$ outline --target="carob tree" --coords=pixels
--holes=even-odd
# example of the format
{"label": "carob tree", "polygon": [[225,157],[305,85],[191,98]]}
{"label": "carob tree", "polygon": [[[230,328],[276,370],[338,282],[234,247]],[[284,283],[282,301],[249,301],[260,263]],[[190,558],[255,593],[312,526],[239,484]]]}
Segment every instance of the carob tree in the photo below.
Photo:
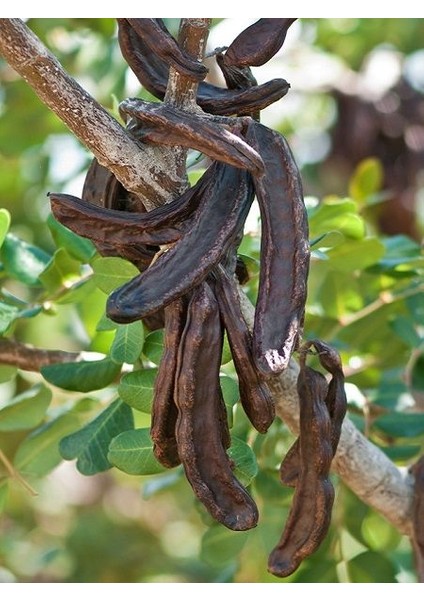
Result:
{"label": "carob tree", "polygon": [[[217,60],[229,89],[216,92],[212,85],[204,83],[209,103],[204,104],[201,85],[196,98],[205,112],[194,113],[166,104],[144,102],[133,97],[120,103],[120,113],[132,134],[143,143],[193,148],[207,155],[212,162],[198,183],[169,204],[142,214],[119,210],[126,192],[109,173],[106,186],[94,168],[89,174],[84,187],[101,200],[95,204],[67,195],[49,194],[54,216],[76,233],[91,239],[101,253],[114,254],[134,261],[141,274],[110,294],[107,304],[107,316],[120,324],[163,314],[166,344],[155,386],[151,433],[156,457],[168,468],[181,463],[194,492],[214,519],[233,530],[245,530],[256,526],[259,512],[253,499],[233,474],[231,462],[226,451],[231,442],[219,379],[224,330],[227,334],[239,381],[240,402],[255,429],[265,434],[275,417],[275,407],[266,381],[285,370],[294,351],[299,349],[304,319],[309,261],[308,227],[299,172],[285,137],[259,123],[260,111],[275,98],[255,82],[249,67],[265,64],[281,47],[292,19],[261,19],[238,36]],[[300,429],[297,472],[290,484],[296,487],[293,505],[280,542],[270,555],[269,570],[278,577],[291,574],[320,544],[329,529],[334,493],[328,474],[337,445],[346,408],[341,363],[335,351],[317,340],[314,345],[322,357],[321,361],[334,375],[327,389],[324,376],[305,366],[304,351],[298,381],[300,404]],[[170,67],[196,82],[206,75],[204,67],[178,46],[160,19],[118,19],[119,39],[123,54],[143,86],[162,98]],[[240,309],[236,278],[237,248],[242,238],[244,223],[256,195],[261,215],[261,255],[259,288],[252,334],[248,329]],[[277,99],[288,91],[286,80],[274,81]]]}
{"label": "carob tree", "polygon": [[[227,451],[231,441],[219,378],[223,340],[226,331],[239,382],[240,402],[254,429],[265,434],[276,415],[272,391],[276,378],[288,368],[292,354],[298,350],[301,363],[296,385],[300,404],[300,436],[280,464],[281,483],[295,488],[292,506],[281,537],[270,556],[268,568],[276,576],[284,577],[296,571],[301,561],[315,551],[326,536],[335,494],[328,474],[337,449],[346,408],[343,371],[338,352],[319,339],[302,344],[309,263],[308,226],[299,173],[285,136],[260,124],[260,110],[286,95],[290,86],[283,78],[258,85],[249,67],[264,65],[282,46],[293,19],[260,19],[236,37],[229,47],[215,55],[228,88],[220,88],[202,80],[208,75],[201,59],[207,34],[197,45],[197,54],[176,42],[160,19],[117,19],[121,53],[143,86],[164,103],[149,103],[133,98],[122,101],[119,109],[134,147],[148,159],[169,145],[179,157],[172,181],[164,184],[171,201],[164,205],[158,197],[157,178],[162,185],[167,178],[158,172],[149,183],[134,176],[134,185],[126,188],[119,179],[121,165],[113,172],[94,159],[87,175],[81,199],[63,194],[49,193],[52,212],[58,220],[78,234],[92,240],[100,254],[129,259],[141,273],[109,295],[106,314],[119,324],[142,319],[152,327],[165,327],[165,347],[155,384],[151,431],[155,456],[166,468],[182,464],[193,491],[213,518],[232,530],[248,530],[258,523],[258,508],[249,493],[236,478]],[[246,217],[256,196],[261,214],[261,254],[258,296],[252,329],[247,326],[240,302],[238,283],[246,276],[237,254]],[[186,190],[183,165],[185,155],[181,148],[199,150],[209,158],[209,166],[196,185]],[[330,380],[305,364],[311,346],[316,350],[322,368],[330,374]],[[172,100],[169,90],[185,86],[190,108]],[[422,489],[415,485],[415,514],[421,513]],[[422,553],[421,529],[416,526],[416,550]],[[417,483],[421,478],[421,466],[415,469]],[[94,143],[97,158],[103,153]],[[121,178],[132,179],[126,172]]]}

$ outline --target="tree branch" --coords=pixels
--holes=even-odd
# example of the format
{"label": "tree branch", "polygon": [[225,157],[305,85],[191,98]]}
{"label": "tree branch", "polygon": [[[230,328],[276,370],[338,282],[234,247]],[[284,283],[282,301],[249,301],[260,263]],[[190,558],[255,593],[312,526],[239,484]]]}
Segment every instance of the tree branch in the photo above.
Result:
{"label": "tree branch", "polygon": [[2,338],[0,341],[0,364],[3,364],[15,366],[23,370],[39,372],[42,367],[52,364],[68,362],[76,362],[83,359],[88,353],[74,352],[70,352],[58,350],[47,350],[33,347],[14,340]]}
{"label": "tree branch", "polygon": [[143,145],[133,137],[96,101],[71,77],[67,74],[58,61],[27,26],[19,19],[0,19],[0,52],[13,69],[25,79],[46,106],[50,108],[94,155],[101,164],[112,171],[125,188],[139,197],[148,210],[163,203],[163,199],[177,196],[180,192],[181,176],[176,170],[172,149]]}

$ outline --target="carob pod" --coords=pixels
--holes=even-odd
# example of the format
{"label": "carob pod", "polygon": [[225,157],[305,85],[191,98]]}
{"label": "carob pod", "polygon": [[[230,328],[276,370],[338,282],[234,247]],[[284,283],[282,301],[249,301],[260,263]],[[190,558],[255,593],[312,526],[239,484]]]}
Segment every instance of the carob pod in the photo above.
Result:
{"label": "carob pod", "polygon": [[176,432],[179,457],[184,467],[186,476],[195,494],[214,519],[233,530],[247,530],[257,525],[258,513],[256,505],[246,490],[234,476],[231,463],[222,440],[222,432],[221,411],[222,399],[219,381],[220,362],[223,342],[223,332],[217,304],[212,291],[207,283],[204,282],[192,291],[188,308],[187,321],[179,344],[175,399],[178,409]]}
{"label": "carob pod", "polygon": [[278,51],[282,46],[285,40],[288,29],[296,19],[289,18],[275,19],[260,19],[240,33],[234,40],[227,49],[223,60],[227,66],[243,67],[260,66],[269,61]]}
{"label": "carob pod", "polygon": [[320,383],[321,375],[301,362],[297,385],[300,404],[300,470],[289,514],[280,540],[269,556],[268,569],[271,573],[279,577],[286,577],[295,571],[304,559],[316,551],[326,535],[330,524],[332,507],[334,499],[334,489],[329,478],[329,472],[332,458],[331,435],[331,422]]}
{"label": "carob pod", "polygon": [[164,349],[155,381],[152,406],[150,435],[153,442],[153,451],[158,461],[167,468],[171,468],[180,464],[175,433],[178,411],[174,398],[174,391],[178,351],[181,336],[186,323],[187,311],[187,301],[186,297],[181,297],[164,309]]}
{"label": "carob pod", "polygon": [[[316,385],[319,386],[317,393],[325,397],[325,403],[329,412],[331,423],[331,442],[333,457],[335,456],[339,442],[343,421],[346,413],[347,403],[346,395],[344,385],[344,377],[342,365],[340,357],[336,350],[324,342],[316,339],[305,344],[302,348],[302,352],[305,352],[309,347],[313,345],[317,351],[321,366],[325,368],[332,376],[328,385],[324,376],[317,373],[317,378]],[[300,468],[300,454],[299,437],[289,449],[280,466],[280,479],[282,483],[288,486],[295,486],[297,481]]]}
{"label": "carob pod", "polygon": [[174,242],[181,237],[181,230],[171,224],[167,225],[160,225],[156,214],[152,216],[152,212],[159,211],[163,218],[173,210],[172,204],[159,207],[148,213],[132,213],[99,207],[89,204],[75,196],[64,194],[49,193],[49,197],[53,214],[58,221],[79,235],[90,239],[99,245],[106,244],[119,246],[156,245],[166,244]]}
{"label": "carob pod", "polygon": [[202,196],[201,202],[192,221],[190,230],[168,250],[160,256],[150,268],[123,286],[114,291],[109,297],[107,304],[107,314],[113,321],[127,323],[146,316],[167,305],[185,293],[205,279],[210,271],[219,263],[242,229],[254,197],[254,190],[250,174],[243,170],[214,162],[211,168],[208,186]]}
{"label": "carob pod", "polygon": [[208,70],[205,66],[184,51],[168,31],[162,19],[148,19],[133,18],[126,19],[132,28],[136,33],[149,47],[154,52],[164,61],[170,66],[174,67],[178,72],[197,81],[204,79],[207,74]]}
{"label": "carob pod", "polygon": [[413,533],[411,541],[413,546],[418,583],[424,583],[424,456],[421,456],[419,460],[410,467],[410,471],[414,478],[414,486],[412,506],[412,517]]}
{"label": "carob pod", "polygon": [[[228,90],[203,81],[198,84],[197,102],[202,109],[208,113],[216,115],[228,115],[253,113],[263,109],[285,96],[291,86],[283,79],[275,79],[263,84],[242,90]],[[118,38],[122,54],[124,58],[142,85],[155,97],[164,100],[169,76],[169,66],[152,51],[135,32],[127,21],[123,19],[118,19]]]}
{"label": "carob pod", "polygon": [[308,225],[300,175],[287,142],[282,135],[254,121],[250,121],[244,137],[260,153],[266,168],[263,175],[254,178],[255,189],[261,216],[261,255],[259,285],[253,332],[253,351],[257,367],[265,376],[279,373],[287,367],[292,353],[296,348],[302,331],[307,291],[307,282],[310,254],[308,236]]}
{"label": "carob pod", "polygon": [[132,117],[133,121],[128,127],[141,142],[145,142],[173,146],[178,145],[199,150],[211,158],[239,168],[247,169],[258,176],[264,169],[263,162],[258,152],[237,135],[221,124],[204,118],[204,116],[191,113],[175,107],[164,104],[149,103],[136,98],[129,98],[120,103],[120,111],[124,118]]}
{"label": "carob pod", "polygon": [[148,212],[140,213],[135,213],[96,206],[76,197],[71,195],[50,193],[49,197],[53,214],[58,221],[79,235],[90,239],[99,245],[104,244],[121,246],[156,245],[171,243],[179,239],[185,229],[189,227],[189,219],[198,207],[203,194],[207,189],[210,183],[211,171],[207,170],[197,183],[180,196],[170,203],[160,206]]}
{"label": "carob pod", "polygon": [[[295,487],[298,482],[299,475],[301,468],[300,439],[299,436],[289,449],[280,465],[279,472],[281,484],[291,487]],[[328,384],[325,376],[318,372],[317,371],[314,379],[315,391],[318,398],[327,398],[328,390]]]}
{"label": "carob pod", "polygon": [[218,265],[213,274],[213,286],[221,315],[227,334],[232,356],[239,381],[240,400],[244,410],[253,426],[261,433],[266,433],[275,418],[275,407],[273,399],[266,382],[262,380],[258,373],[253,359],[251,335],[242,314],[237,289],[234,281],[222,266]]}

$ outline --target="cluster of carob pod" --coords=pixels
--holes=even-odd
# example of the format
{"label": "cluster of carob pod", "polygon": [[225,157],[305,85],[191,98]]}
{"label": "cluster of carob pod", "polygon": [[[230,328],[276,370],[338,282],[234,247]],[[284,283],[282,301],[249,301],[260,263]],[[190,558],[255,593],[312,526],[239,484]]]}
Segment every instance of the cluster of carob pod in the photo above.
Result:
{"label": "cluster of carob pod", "polygon": [[[149,212],[140,212],[139,202],[132,213],[131,197],[113,175],[94,160],[88,174],[81,199],[62,194],[50,194],[52,210],[57,219],[77,233],[91,239],[102,254],[121,256],[136,264],[141,274],[109,295],[106,314],[120,324],[142,319],[152,328],[164,326],[164,351],[158,371],[153,398],[151,434],[157,459],[168,468],[181,464],[196,495],[215,520],[234,530],[247,530],[257,525],[258,511],[253,498],[235,477],[228,453],[230,434],[219,378],[223,341],[226,332],[238,378],[241,405],[254,428],[264,434],[275,418],[275,407],[267,382],[287,368],[292,353],[299,348],[303,325],[309,264],[308,227],[299,173],[285,137],[259,123],[259,111],[286,94],[290,86],[281,78],[258,86],[249,67],[263,65],[279,50],[294,19],[260,19],[238,36],[225,51],[216,56],[228,88],[221,88],[203,81],[207,68],[184,52],[159,19],[118,19],[120,51],[144,87],[159,99],[164,99],[170,67],[199,82],[197,101],[204,112],[189,113],[163,103],[150,103],[128,98],[119,107],[131,133],[143,143],[181,146],[202,151],[212,162],[198,182],[175,200]],[[280,541],[270,555],[269,570],[277,576],[287,576],[318,547],[328,531],[334,494],[329,477],[330,464],[336,450],[346,406],[343,372],[338,353],[317,339],[300,349],[299,397],[300,401],[300,436],[281,464],[281,482],[295,487],[293,504]],[[259,284],[253,331],[248,330],[240,305],[238,283],[245,283],[246,270],[236,255],[247,216],[255,196],[259,204],[262,230]],[[331,381],[305,364],[309,346],[316,349],[322,366],[331,376]]]}

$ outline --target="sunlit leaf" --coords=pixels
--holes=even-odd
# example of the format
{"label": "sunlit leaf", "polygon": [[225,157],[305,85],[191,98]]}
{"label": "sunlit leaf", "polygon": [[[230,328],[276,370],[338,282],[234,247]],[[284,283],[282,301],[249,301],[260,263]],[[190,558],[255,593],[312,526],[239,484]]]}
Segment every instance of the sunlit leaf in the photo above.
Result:
{"label": "sunlit leaf", "polygon": [[158,462],[153,453],[153,445],[150,436],[150,431],[147,427],[143,429],[136,429],[129,431],[125,431],[121,433],[111,441],[109,448],[108,459],[112,464],[121,470],[131,475],[151,475],[162,472],[166,469]]}
{"label": "sunlit leaf", "polygon": [[362,240],[348,241],[328,251],[327,255],[330,259],[327,264],[328,268],[338,271],[351,272],[355,270],[362,270],[378,262],[384,254],[385,250],[381,241],[376,238],[367,238]]}
{"label": "sunlit leaf", "polygon": [[8,210],[3,208],[0,208],[0,247],[1,247],[5,239],[7,233],[9,229],[10,223],[11,217],[10,219],[10,214]]}
{"label": "sunlit leaf", "polygon": [[48,382],[56,386],[67,390],[74,391],[87,392],[102,388],[110,384],[117,376],[121,369],[121,365],[113,361],[109,357],[104,359],[92,361],[84,361],[68,363],[59,363],[46,366],[41,368],[41,373]]}
{"label": "sunlit leaf", "polygon": [[48,292],[52,293],[62,288],[70,287],[71,284],[77,281],[81,278],[81,273],[80,262],[70,256],[64,248],[59,248],[55,253],[48,265],[40,275],[39,278],[44,287]]}
{"label": "sunlit leaf", "polygon": [[98,257],[92,262],[92,266],[94,273],[94,280],[97,286],[104,292],[108,294],[120,286],[121,286],[139,274],[138,269],[131,263],[118,257]]}
{"label": "sunlit leaf", "polygon": [[77,468],[83,475],[91,475],[108,469],[112,466],[107,457],[111,440],[123,432],[134,428],[134,423],[131,408],[118,399],[102,412],[92,421],[79,430],[62,439],[59,446],[60,455],[66,460],[77,459]]}
{"label": "sunlit leaf", "polygon": [[383,169],[380,161],[377,158],[371,157],[361,161],[357,167],[349,183],[349,193],[355,200],[362,204],[370,198],[380,190],[383,182]]}
{"label": "sunlit leaf", "polygon": [[[312,239],[320,237],[324,235],[342,235],[345,237],[353,239],[363,239],[365,232],[365,225],[363,220],[357,213],[357,206],[352,200],[344,198],[327,198],[320,204],[309,211],[309,220],[310,238]],[[329,247],[336,244],[324,239],[321,245]],[[340,237],[339,239],[334,241],[340,241]]]}

